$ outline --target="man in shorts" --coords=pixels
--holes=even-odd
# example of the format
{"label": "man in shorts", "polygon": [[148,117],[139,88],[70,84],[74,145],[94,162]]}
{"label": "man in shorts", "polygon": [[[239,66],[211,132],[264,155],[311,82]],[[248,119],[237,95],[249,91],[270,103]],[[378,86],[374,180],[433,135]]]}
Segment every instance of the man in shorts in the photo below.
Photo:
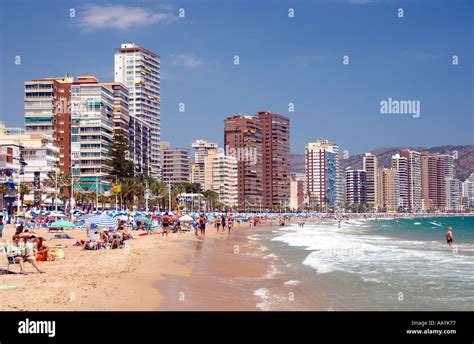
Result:
{"label": "man in shorts", "polygon": [[167,237],[168,235],[168,231],[170,223],[170,219],[168,213],[169,212],[165,212],[165,213],[162,219],[162,237],[166,234]]}

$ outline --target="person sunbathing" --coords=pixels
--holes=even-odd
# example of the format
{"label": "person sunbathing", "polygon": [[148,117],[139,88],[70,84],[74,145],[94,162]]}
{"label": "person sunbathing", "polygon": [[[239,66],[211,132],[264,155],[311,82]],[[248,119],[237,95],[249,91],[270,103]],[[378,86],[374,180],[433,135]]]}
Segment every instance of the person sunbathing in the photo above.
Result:
{"label": "person sunbathing", "polygon": [[43,237],[40,237],[36,238],[36,248],[37,252],[36,256],[38,261],[47,261],[48,259],[48,255],[49,247],[43,244],[44,240],[44,238]]}
{"label": "person sunbathing", "polygon": [[120,233],[116,233],[112,235],[111,238],[110,245],[111,243],[111,249],[116,249],[120,248],[120,247],[123,243],[122,239],[121,241],[121,237]]}
{"label": "person sunbathing", "polygon": [[8,254],[12,256],[19,265],[20,267],[20,273],[26,275],[27,273],[24,268],[24,262],[28,262],[32,264],[35,269],[40,273],[44,273],[38,266],[36,262],[36,258],[33,251],[25,245],[21,245],[21,239],[19,235],[14,235],[12,240],[12,244],[7,248]]}

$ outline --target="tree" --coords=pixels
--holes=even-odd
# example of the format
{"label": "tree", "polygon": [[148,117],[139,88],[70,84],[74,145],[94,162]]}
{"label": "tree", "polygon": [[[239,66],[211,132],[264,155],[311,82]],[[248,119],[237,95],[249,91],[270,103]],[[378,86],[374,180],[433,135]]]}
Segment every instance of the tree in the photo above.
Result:
{"label": "tree", "polygon": [[[203,192],[202,185],[199,183],[178,183],[184,190],[184,192],[189,193],[201,193]],[[164,182],[166,182],[165,180]]]}
{"label": "tree", "polygon": [[[54,203],[56,197],[62,201],[64,205],[69,198],[69,194],[66,192],[68,187],[71,183],[71,176],[61,173],[55,173],[53,170],[47,173],[47,177],[44,182],[44,186],[47,188],[53,189],[54,191],[47,194],[47,197],[54,200]],[[57,195],[56,192],[56,187],[57,189]]]}
{"label": "tree", "polygon": [[111,168],[110,175],[117,178],[118,180],[122,180],[126,178],[132,178],[134,175],[134,165],[132,161],[128,160],[129,146],[127,138],[117,133],[114,137],[113,143],[109,149],[108,153],[110,160],[107,161],[106,165]]}
{"label": "tree", "polygon": [[219,197],[218,193],[212,190],[207,190],[202,193],[204,197],[209,210],[214,210],[216,207],[219,201]]}
{"label": "tree", "polygon": [[24,196],[30,194],[31,190],[31,188],[28,184],[24,183],[22,183],[21,185],[20,183],[19,192],[21,204],[21,207],[23,207],[24,200]]}

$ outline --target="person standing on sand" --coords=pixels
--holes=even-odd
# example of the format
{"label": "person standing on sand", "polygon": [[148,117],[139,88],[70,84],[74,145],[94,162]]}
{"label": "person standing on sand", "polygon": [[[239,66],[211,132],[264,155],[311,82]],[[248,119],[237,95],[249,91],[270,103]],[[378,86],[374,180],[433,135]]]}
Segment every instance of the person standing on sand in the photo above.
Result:
{"label": "person standing on sand", "polygon": [[216,222],[215,224],[217,233],[219,233],[219,231],[221,223],[221,217],[219,216],[216,217]]}
{"label": "person standing on sand", "polygon": [[449,248],[453,247],[452,246],[453,240],[453,232],[452,227],[448,227],[448,229],[446,233],[446,240]]}

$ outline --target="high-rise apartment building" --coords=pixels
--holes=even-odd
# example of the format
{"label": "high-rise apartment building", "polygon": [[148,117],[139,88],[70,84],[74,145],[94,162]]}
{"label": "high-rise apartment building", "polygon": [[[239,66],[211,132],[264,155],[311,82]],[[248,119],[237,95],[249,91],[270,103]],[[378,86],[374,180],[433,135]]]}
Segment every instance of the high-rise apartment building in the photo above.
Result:
{"label": "high-rise apartment building", "polygon": [[255,116],[241,115],[236,115],[225,119],[224,139],[226,155],[236,157],[238,168],[238,204],[240,209],[247,210],[254,210],[263,209],[263,202],[262,139],[262,130],[259,121]]}
{"label": "high-rise apartment building", "polygon": [[195,151],[194,156],[194,162],[192,166],[192,182],[201,184],[201,186],[204,186],[205,179],[204,160],[209,153],[217,151],[218,147],[218,144],[213,142],[209,142],[205,140],[199,139],[192,143],[192,147],[193,147]]}
{"label": "high-rise apartment building", "polygon": [[377,209],[379,204],[378,199],[378,173],[379,175],[378,166],[378,159],[374,154],[370,153],[366,153],[363,157],[363,168],[366,172],[366,176],[367,180],[366,179],[367,197],[367,203]]}
{"label": "high-rise apartment building", "polygon": [[[145,49],[133,43],[124,43],[115,52],[115,82],[119,82],[126,86],[129,90],[129,108],[130,114],[145,121],[151,127],[150,150],[151,154],[150,159],[150,174],[155,177],[161,178],[161,163],[160,140],[161,135],[160,126],[160,57],[156,54]],[[143,156],[143,152],[138,154]]]}
{"label": "high-rise apartment building", "polygon": [[113,113],[114,105],[113,94],[109,88],[100,83],[96,77],[92,76],[79,76],[76,82],[73,83],[71,89],[71,101],[72,105],[71,112],[71,136],[72,146],[71,148],[74,177],[79,177],[79,181],[74,188],[78,190],[94,190],[97,188],[108,190],[110,185],[109,176],[111,168],[106,165],[109,158],[108,153],[113,141]]}
{"label": "high-rise apartment building", "polygon": [[400,194],[399,180],[400,172],[393,168],[385,168],[381,167],[379,170],[379,179],[378,177],[379,185],[378,189],[379,191],[379,207],[383,210],[389,212],[396,212],[400,205]]}
{"label": "high-rise apartment building", "polygon": [[307,144],[305,154],[305,166],[307,181],[307,190],[310,204],[325,205],[334,206],[344,198],[338,191],[344,189],[339,186],[342,180],[339,168],[339,147],[331,143],[327,140],[318,140]]}
{"label": "high-rise apartment building", "polygon": [[296,175],[292,175],[290,182],[290,206],[289,206],[292,211],[299,211],[303,209],[304,204],[304,200],[305,176],[300,177],[300,178]]}
{"label": "high-rise apartment building", "polygon": [[445,178],[446,188],[446,211],[458,211],[462,210],[462,184],[460,180],[456,178]]}
{"label": "high-rise apartment building", "polygon": [[267,209],[278,209],[289,205],[290,193],[290,123],[289,118],[284,116],[264,111],[266,112],[258,112],[257,119],[260,125],[262,136],[262,163],[263,203],[263,207]]}
{"label": "high-rise apartment building", "polygon": [[460,196],[460,180],[456,179],[455,166],[455,156],[448,154],[442,154],[438,156],[443,160],[444,166],[445,189],[446,205],[446,210],[450,211],[454,211],[459,210],[461,205]]}
{"label": "high-rise apartment building", "polygon": [[422,174],[422,189],[424,209],[427,210],[444,210],[446,205],[445,188],[445,173],[444,160],[438,155],[431,155],[425,152],[421,154]]}
{"label": "high-rise apartment building", "polygon": [[167,183],[190,183],[190,174],[191,164],[189,152],[187,149],[181,148],[171,148],[169,142],[161,142],[161,148],[163,160],[163,164],[162,168],[163,174],[163,181]]}
{"label": "high-rise apartment building", "polygon": [[401,209],[405,211],[409,208],[409,202],[408,179],[408,166],[407,158],[402,156],[397,153],[391,157],[391,167],[395,170],[397,174],[398,184],[398,190],[397,209]]}
{"label": "high-rise apartment building", "polygon": [[474,208],[474,173],[470,173],[472,174],[462,183],[462,187],[463,205],[466,207],[470,208]]}
{"label": "high-rise apartment building", "polygon": [[352,204],[367,204],[367,174],[366,170],[355,170],[348,166],[345,171],[346,193],[345,200]]}
{"label": "high-rise apartment building", "polygon": [[129,112],[129,92],[127,87],[122,84],[117,82],[111,83],[101,83],[110,90],[113,96],[113,130],[114,136],[119,135],[123,137],[129,142],[129,123],[130,119]]}
{"label": "high-rise apartment building", "polygon": [[144,175],[150,175],[151,137],[151,129],[147,122],[133,115],[129,115],[129,149],[130,159],[134,164],[134,174],[137,175],[143,174]]}
{"label": "high-rise apartment building", "polygon": [[70,108],[71,86],[74,79],[67,75],[63,77],[47,78],[25,82],[25,96],[24,100],[25,120],[25,125],[27,133],[42,133],[51,136],[54,141],[54,145],[59,148],[59,171],[65,174],[70,174],[71,158],[71,117]]}
{"label": "high-rise apartment building", "polygon": [[409,207],[412,212],[420,211],[423,209],[422,186],[421,159],[421,153],[416,151],[405,149],[400,152],[400,156],[407,158],[408,192],[408,197]]}
{"label": "high-rise apartment building", "polygon": [[233,208],[238,208],[238,174],[237,159],[232,156],[228,156],[223,152],[214,150],[208,153],[204,159],[204,178],[205,176],[204,187],[205,190],[213,190],[219,195],[219,199],[226,207]]}

